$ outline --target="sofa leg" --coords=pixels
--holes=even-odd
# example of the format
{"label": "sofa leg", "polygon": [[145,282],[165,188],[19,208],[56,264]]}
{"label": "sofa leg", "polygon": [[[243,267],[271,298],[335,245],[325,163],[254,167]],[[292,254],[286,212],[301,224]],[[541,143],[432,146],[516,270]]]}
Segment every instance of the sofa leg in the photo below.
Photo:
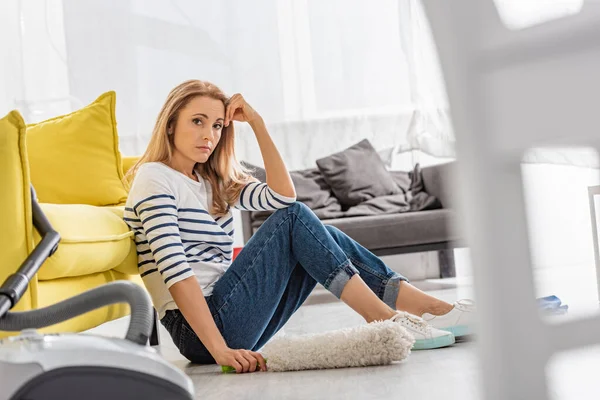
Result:
{"label": "sofa leg", "polygon": [[158,346],[160,341],[159,336],[159,323],[158,316],[156,310],[153,310],[153,321],[151,334],[149,340],[150,347],[151,346]]}
{"label": "sofa leg", "polygon": [[440,278],[447,278],[456,277],[455,261],[454,252],[451,248],[448,250],[442,250],[438,251],[438,260],[440,271]]}

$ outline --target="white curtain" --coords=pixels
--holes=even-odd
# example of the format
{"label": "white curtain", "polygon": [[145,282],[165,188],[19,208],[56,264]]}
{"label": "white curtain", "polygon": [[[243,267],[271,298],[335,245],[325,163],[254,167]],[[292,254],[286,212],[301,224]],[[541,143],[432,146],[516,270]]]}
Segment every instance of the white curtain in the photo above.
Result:
{"label": "white curtain", "polygon": [[430,28],[420,0],[399,0],[400,36],[407,59],[409,68],[411,91],[411,98],[415,111],[407,135],[409,145],[411,150],[420,150],[430,155],[438,157],[454,157],[454,137],[450,120],[448,102],[444,82]]}
{"label": "white curtain", "polygon": [[[117,113],[121,151],[127,155],[140,154],[145,148],[157,114],[169,90],[183,80],[196,78],[213,81],[229,93],[241,92],[264,117],[290,168],[314,166],[314,160],[368,138],[377,149],[393,149],[396,154],[416,150],[438,157],[453,158],[454,142],[443,81],[429,27],[419,0],[222,0],[1,0],[0,5],[0,43],[3,49],[0,61],[0,114],[19,108],[28,122],[36,122],[80,108],[107,90],[117,91]],[[258,148],[247,125],[238,128],[238,156],[255,164],[261,162]],[[578,162],[589,165],[597,161],[574,156],[548,157],[553,151],[527,156],[529,162]],[[508,11],[516,13],[514,4]]]}
{"label": "white curtain", "polygon": [[0,60],[0,113],[4,114],[13,109],[19,109],[28,122],[39,121],[83,106],[84,102],[71,94],[67,63],[62,7],[62,1],[27,1],[5,0],[0,3],[0,45],[2,49]]}
{"label": "white curtain", "polygon": [[[17,107],[30,123],[77,109],[107,90],[117,91],[117,113],[121,149],[124,154],[140,154],[146,146],[156,115],[169,90],[185,79],[196,78],[213,81],[229,93],[241,92],[264,117],[291,168],[309,167],[317,158],[342,149],[366,137],[379,149],[389,148],[404,149],[428,143],[421,139],[432,121],[421,118],[438,109],[438,99],[428,99],[423,93],[434,87],[435,92],[444,92],[440,81],[430,82],[423,64],[430,61],[415,49],[433,49],[426,24],[414,23],[404,26],[402,21],[414,12],[417,2],[401,0],[379,0],[375,3],[365,0],[236,0],[216,1],[170,0],[3,0],[0,4],[0,35],[5,55],[0,63],[0,113]],[[258,150],[247,127],[239,126],[239,157],[260,163]],[[443,128],[434,124],[438,137]],[[426,121],[415,126],[415,120]]]}

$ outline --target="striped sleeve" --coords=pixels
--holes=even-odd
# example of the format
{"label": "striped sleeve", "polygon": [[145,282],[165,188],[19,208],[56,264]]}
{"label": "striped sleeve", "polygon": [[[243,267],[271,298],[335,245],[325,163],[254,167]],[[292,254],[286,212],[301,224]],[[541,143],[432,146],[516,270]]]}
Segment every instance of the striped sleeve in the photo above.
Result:
{"label": "striped sleeve", "polygon": [[137,222],[141,228],[151,252],[154,263],[144,271],[140,271],[144,276],[153,273],[159,273],[168,288],[182,280],[195,275],[188,263],[182,242],[178,223],[176,199],[168,184],[152,180],[147,180],[141,185],[136,185],[136,190],[130,193],[132,207],[131,212],[137,220],[131,222]]}
{"label": "striped sleeve", "polygon": [[241,191],[239,198],[234,205],[234,208],[250,211],[268,211],[280,209],[288,207],[296,201],[295,197],[292,198],[281,195],[272,190],[266,183],[252,182],[247,184]]}

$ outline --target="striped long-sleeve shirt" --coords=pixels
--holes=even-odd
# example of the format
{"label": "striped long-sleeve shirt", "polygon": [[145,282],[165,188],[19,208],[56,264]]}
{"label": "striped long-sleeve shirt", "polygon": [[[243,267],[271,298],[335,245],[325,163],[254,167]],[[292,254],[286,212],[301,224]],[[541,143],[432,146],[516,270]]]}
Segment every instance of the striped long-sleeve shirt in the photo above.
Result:
{"label": "striped long-sleeve shirt", "polygon": [[[167,310],[178,308],[167,288],[180,281],[195,275],[205,296],[211,295],[214,284],[225,272],[232,262],[234,226],[231,211],[221,217],[215,218],[208,212],[212,199],[212,191],[209,183],[198,176],[199,183],[161,163],[146,163],[140,167],[132,184],[125,209],[124,219],[134,232],[134,238],[137,249],[139,271],[161,319]],[[263,183],[252,182],[244,187],[234,207],[243,210],[273,210],[287,207],[293,203],[295,199],[278,194]]]}

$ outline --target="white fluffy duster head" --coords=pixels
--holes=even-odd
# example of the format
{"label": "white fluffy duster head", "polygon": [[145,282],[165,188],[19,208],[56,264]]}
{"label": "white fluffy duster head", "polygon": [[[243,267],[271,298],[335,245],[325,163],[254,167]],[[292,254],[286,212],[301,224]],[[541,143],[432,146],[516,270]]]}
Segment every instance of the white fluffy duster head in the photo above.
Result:
{"label": "white fluffy duster head", "polygon": [[407,358],[415,341],[412,335],[398,323],[386,320],[350,328],[321,333],[298,336],[286,336],[275,339],[265,345],[261,352],[267,360],[268,370],[274,372],[315,369],[320,369],[384,365]]}

